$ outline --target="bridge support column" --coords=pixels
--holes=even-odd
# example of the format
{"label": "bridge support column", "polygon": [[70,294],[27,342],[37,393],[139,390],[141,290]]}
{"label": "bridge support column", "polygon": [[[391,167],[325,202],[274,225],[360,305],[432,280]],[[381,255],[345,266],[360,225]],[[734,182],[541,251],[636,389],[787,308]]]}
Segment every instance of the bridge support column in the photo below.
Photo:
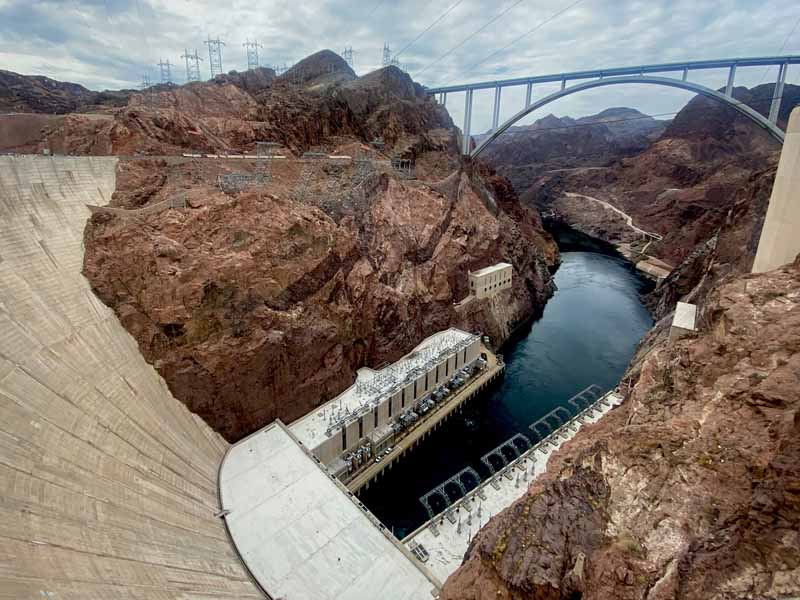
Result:
{"label": "bridge support column", "polygon": [[469,155],[471,150],[471,115],[472,111],[473,89],[467,89],[465,95],[464,125],[462,130],[463,134],[463,142],[462,153],[465,155]]}
{"label": "bridge support column", "polygon": [[794,109],[790,117],[777,173],[775,179],[752,271],[758,273],[770,271],[793,261],[800,251],[800,237],[797,233],[800,229],[800,204],[797,200],[800,189],[800,107]]}
{"label": "bridge support column", "polygon": [[526,91],[525,108],[526,108],[531,105],[532,97],[533,85],[532,83],[528,83],[526,87]]}
{"label": "bridge support column", "polygon": [[493,109],[492,127],[492,131],[496,130],[499,124],[500,107],[501,93],[502,88],[499,86],[495,88],[494,102]]}
{"label": "bridge support column", "polygon": [[777,121],[781,104],[785,81],[788,68],[788,63],[782,63],[780,66],[769,115],[769,121],[775,124]]}
{"label": "bridge support column", "polygon": [[735,77],[736,73],[736,66],[734,63],[730,68],[728,79],[725,92],[726,95],[732,97],[733,90]]}
{"label": "bridge support column", "polygon": [[445,106],[446,106],[447,100],[447,92],[443,92],[442,95],[442,105]]}
{"label": "bridge support column", "polygon": [[684,67],[682,75],[682,79],[683,81],[687,81],[688,77],[688,73],[689,69]]}
{"label": "bridge support column", "polygon": [[566,86],[566,79],[562,79],[561,84],[561,89],[562,91],[565,90]]}

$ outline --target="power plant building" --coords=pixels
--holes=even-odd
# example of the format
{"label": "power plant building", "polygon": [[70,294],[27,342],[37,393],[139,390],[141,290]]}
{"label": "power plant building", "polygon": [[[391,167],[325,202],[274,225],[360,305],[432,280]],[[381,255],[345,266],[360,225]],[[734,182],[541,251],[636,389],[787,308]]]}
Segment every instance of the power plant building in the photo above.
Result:
{"label": "power plant building", "polygon": [[291,424],[289,428],[294,436],[336,476],[346,473],[348,468],[347,458],[351,453],[360,451],[368,457],[379,453],[392,443],[395,434],[408,420],[418,418],[415,409],[422,403],[426,403],[455,378],[481,360],[481,337],[452,327],[428,337],[408,354],[392,364],[378,370],[367,368],[359,369],[355,383],[340,395]]}
{"label": "power plant building", "polygon": [[470,286],[470,295],[480,299],[490,297],[503,290],[511,288],[513,268],[511,264],[501,262],[469,274]]}

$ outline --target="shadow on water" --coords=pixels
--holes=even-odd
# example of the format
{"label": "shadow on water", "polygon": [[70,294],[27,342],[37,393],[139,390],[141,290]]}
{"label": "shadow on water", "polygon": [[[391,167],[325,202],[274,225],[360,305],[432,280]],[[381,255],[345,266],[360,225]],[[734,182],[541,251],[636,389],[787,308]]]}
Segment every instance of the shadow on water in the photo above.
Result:
{"label": "shadow on water", "polygon": [[[607,390],[616,386],[635,350],[637,343],[653,322],[640,301],[640,294],[652,286],[610,246],[593,244],[590,251],[581,250],[581,237],[567,231],[553,234],[562,245],[562,233],[572,237],[563,240],[561,265],[555,275],[557,290],[538,319],[521,328],[502,349],[506,364],[506,374],[492,390],[465,406],[463,412],[450,419],[361,495],[362,502],[401,539],[428,518],[419,498],[465,467],[472,466],[483,478],[489,474],[480,458],[516,433],[521,433],[534,440],[527,426],[558,406],[569,408],[568,399],[593,383]],[[460,495],[455,485],[447,488],[452,500]],[[431,503],[436,511],[445,507],[439,499]]]}

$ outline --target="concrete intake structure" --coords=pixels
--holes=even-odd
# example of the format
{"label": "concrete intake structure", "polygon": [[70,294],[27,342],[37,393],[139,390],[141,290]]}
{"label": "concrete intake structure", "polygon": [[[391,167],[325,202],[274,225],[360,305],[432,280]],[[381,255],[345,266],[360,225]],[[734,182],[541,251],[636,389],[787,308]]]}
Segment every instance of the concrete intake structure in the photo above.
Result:
{"label": "concrete intake structure", "polygon": [[165,382],[141,355],[134,341],[111,310],[96,298],[83,275],[83,233],[90,214],[87,204],[106,205],[114,189],[117,158],[37,157],[0,157],[0,440],[0,479],[2,486],[0,598],[22,600],[246,599],[264,598],[237,557],[218,513],[217,470],[228,444],[170,394]]}
{"label": "concrete intake structure", "polygon": [[800,107],[795,107],[791,114],[776,176],[752,271],[756,273],[767,272],[794,261],[800,251]]}

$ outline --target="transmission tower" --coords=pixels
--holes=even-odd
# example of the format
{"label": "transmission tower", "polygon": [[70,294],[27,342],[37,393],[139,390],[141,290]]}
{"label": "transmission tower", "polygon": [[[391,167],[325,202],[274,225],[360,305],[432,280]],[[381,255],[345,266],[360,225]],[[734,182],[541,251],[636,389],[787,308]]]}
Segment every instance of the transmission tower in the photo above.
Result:
{"label": "transmission tower", "polygon": [[382,65],[385,67],[391,65],[391,51],[388,44],[384,44],[383,51]]}
{"label": "transmission tower", "polygon": [[199,57],[197,50],[195,49],[193,54],[188,53],[190,52],[186,48],[184,55],[180,56],[186,60],[186,82],[200,81],[201,77],[200,74],[199,61],[204,60]]}
{"label": "transmission tower", "polygon": [[264,46],[256,41],[247,40],[243,45],[246,49],[247,55],[248,70],[255,69],[259,67],[259,62],[258,49]]}
{"label": "transmission tower", "polygon": [[353,52],[352,47],[346,47],[344,50],[342,55],[344,59],[351,68],[353,68]]}
{"label": "transmission tower", "polygon": [[166,63],[162,58],[159,63],[157,63],[160,69],[160,76],[162,84],[172,84],[171,69],[171,64],[168,59]]}
{"label": "transmission tower", "polygon": [[256,142],[257,157],[254,182],[261,185],[271,178],[272,174],[272,161],[277,149],[281,146],[279,143],[271,142]]}
{"label": "transmission tower", "polygon": [[208,45],[209,53],[209,65],[212,79],[217,75],[223,73],[222,60],[222,47],[226,45],[219,38],[212,40],[209,35],[209,39],[203,43]]}
{"label": "transmission tower", "polygon": [[140,84],[140,88],[142,91],[142,101],[143,105],[148,106],[153,105],[153,97],[151,87],[151,82],[149,74],[142,74],[142,83]]}

